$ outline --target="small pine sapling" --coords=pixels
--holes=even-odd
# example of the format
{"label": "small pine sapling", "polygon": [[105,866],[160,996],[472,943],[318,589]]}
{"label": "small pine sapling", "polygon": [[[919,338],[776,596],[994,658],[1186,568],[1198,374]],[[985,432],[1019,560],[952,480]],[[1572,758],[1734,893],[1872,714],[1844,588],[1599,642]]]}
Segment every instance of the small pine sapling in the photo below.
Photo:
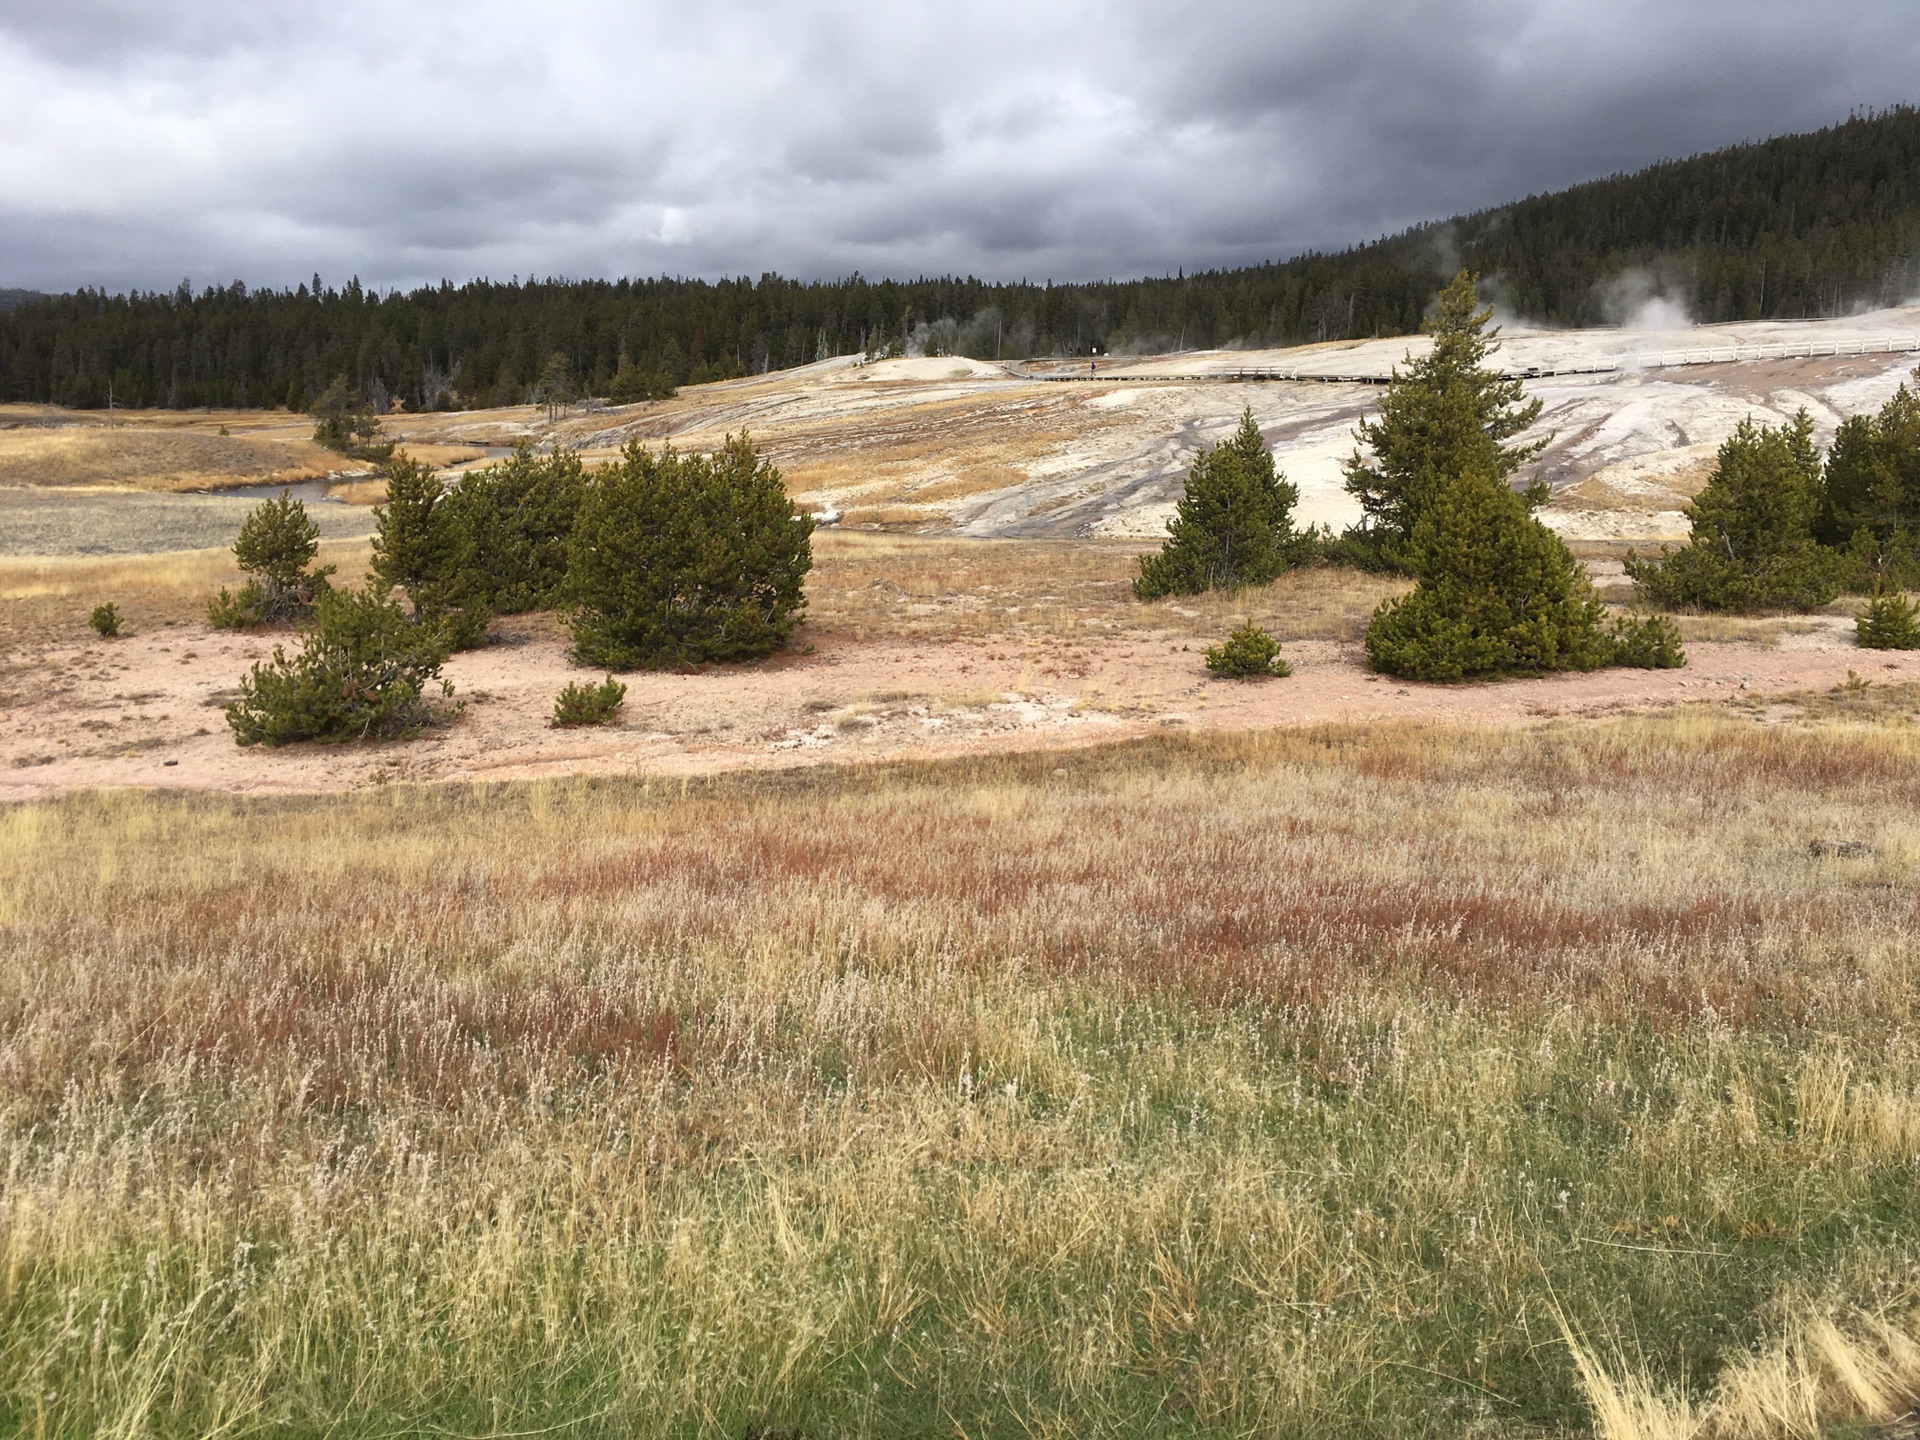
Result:
{"label": "small pine sapling", "polygon": [[1138,599],[1149,601],[1173,595],[1268,584],[1293,565],[1310,558],[1315,538],[1293,530],[1292,511],[1298,497],[1298,488],[1279,473],[1248,406],[1234,435],[1195,458],[1174,517],[1168,523],[1168,537],[1158,553],[1141,557],[1133,589]]}
{"label": "small pine sapling", "polygon": [[119,635],[122,619],[114,603],[108,602],[93,608],[89,618],[89,625],[101,638],[113,638]]}
{"label": "small pine sapling", "polygon": [[1902,594],[1887,591],[1883,588],[1877,588],[1866,608],[1856,618],[1856,643],[1862,648],[1886,650],[1920,650],[1920,608]]}
{"label": "small pine sapling", "polygon": [[1221,645],[1208,648],[1204,654],[1207,671],[1224,678],[1251,679],[1286,677],[1292,673],[1290,664],[1280,657],[1280,645],[1270,634],[1248,620],[1232,632]]}
{"label": "small pine sapling", "polygon": [[571,728],[606,724],[621,706],[627,687],[609,675],[598,686],[570,682],[558,695],[551,724],[555,728]]}
{"label": "small pine sapling", "polygon": [[208,622],[216,629],[247,629],[276,621],[306,617],[328,589],[334,566],[307,569],[319,550],[319,532],[303,504],[284,490],[278,498],[263,503],[248,514],[232,549],[240,568],[249,578],[236,594],[223,587],[207,607]]}
{"label": "small pine sapling", "polygon": [[1612,665],[1628,668],[1662,669],[1685,667],[1686,658],[1679,631],[1669,619],[1662,615],[1652,614],[1643,616],[1620,616],[1612,620],[1608,629],[1608,638],[1613,648]]}

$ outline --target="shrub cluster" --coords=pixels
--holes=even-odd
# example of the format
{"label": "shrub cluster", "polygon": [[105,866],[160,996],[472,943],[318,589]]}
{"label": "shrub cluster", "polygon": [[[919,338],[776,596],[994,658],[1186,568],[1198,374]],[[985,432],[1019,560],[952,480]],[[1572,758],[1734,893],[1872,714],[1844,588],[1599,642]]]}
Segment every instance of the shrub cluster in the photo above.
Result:
{"label": "shrub cluster", "polygon": [[[237,597],[223,590],[208,609],[214,624],[253,625],[274,618],[312,618],[298,653],[255,666],[226,715],[240,744],[412,734],[430,714],[422,696],[451,651],[479,642],[491,614],[568,604],[577,658],[613,669],[681,665],[762,655],[788,641],[805,605],[800,585],[811,564],[811,520],[788,500],[777,470],[760,458],[744,432],[712,456],[655,454],[631,444],[618,462],[589,477],[571,452],[540,456],[524,445],[507,461],[445,486],[430,467],[404,458],[390,461],[366,595],[331,591],[324,571],[307,569],[317,550],[317,530],[301,504],[285,494],[249,514],[234,552],[251,578]],[[598,685],[570,684],[556,702],[555,725],[602,724],[621,706],[626,687],[610,675]],[[388,597],[404,591],[411,613]]]}
{"label": "shrub cluster", "polygon": [[1818,533],[1826,501],[1820,455],[1811,438],[1812,419],[1803,408],[1792,423],[1776,428],[1744,420],[1719,450],[1715,469],[1690,508],[1691,535],[1687,545],[1670,553],[1664,546],[1657,558],[1627,557],[1626,572],[1656,603],[1712,610],[1814,609],[1831,601],[1842,587],[1842,558],[1820,542]]}
{"label": "shrub cluster", "polygon": [[442,620],[456,650],[482,643],[490,617],[557,605],[565,579],[568,543],[586,481],[577,455],[563,450],[542,457],[523,441],[505,462],[464,476],[449,488],[428,466],[400,458],[387,466],[387,501],[377,509],[371,578],[406,593],[416,616]]}
{"label": "shrub cluster", "polygon": [[1517,469],[1544,448],[1545,439],[1518,440],[1540,415],[1540,403],[1525,399],[1521,380],[1489,369],[1485,361],[1499,348],[1489,309],[1479,306],[1473,275],[1463,271],[1443,290],[1425,329],[1434,344],[1392,377],[1376,417],[1363,421],[1357,436],[1366,448],[1346,465],[1346,488],[1362,508],[1363,522],[1339,536],[1302,536],[1299,553],[1366,570],[1415,574],[1420,582],[1412,593],[1378,607],[1366,634],[1364,647],[1373,668],[1411,678],[1438,681],[1595,668],[1615,664],[1665,667],[1685,663],[1676,630],[1658,616],[1607,622],[1604,608],[1565,545],[1530,514],[1549,493],[1538,480],[1517,495],[1508,481]]}
{"label": "shrub cluster", "polygon": [[1876,414],[1851,416],[1840,425],[1826,460],[1824,508],[1820,528],[1821,539],[1843,551],[1843,581],[1848,589],[1865,593],[1887,585],[1901,590],[1920,587],[1920,395],[1903,385]]}
{"label": "shrub cluster", "polygon": [[628,446],[620,459],[588,476],[570,451],[539,455],[523,443],[508,460],[444,486],[428,467],[398,459],[389,466],[387,503],[378,508],[372,577],[407,594],[417,618],[440,620],[456,648],[479,641],[489,615],[567,606],[577,659],[612,669],[653,668],[763,655],[787,642],[805,604],[800,585],[811,564],[811,519],[789,501],[776,468],[761,458],[744,432],[710,456]]}
{"label": "shrub cluster", "polygon": [[758,455],[745,433],[732,437],[712,456],[653,453],[635,443],[590,478],[570,539],[566,592],[576,659],[612,670],[653,669],[762,656],[787,644],[805,606],[802,583],[811,566],[811,519],[788,499],[777,469]]}
{"label": "shrub cluster", "polygon": [[1720,449],[1710,480],[1690,508],[1690,539],[1684,547],[1652,557],[1628,556],[1627,569],[1646,595],[1660,603],[1734,612],[1776,609],[1811,610],[1827,604],[1843,590],[1860,593],[1920,586],[1920,396],[1904,385],[1875,415],[1856,415],[1843,422],[1824,460],[1811,438],[1812,422],[1804,409],[1785,427],[1744,422]]}
{"label": "shrub cluster", "polygon": [[[272,745],[311,739],[398,738],[415,734],[431,713],[422,696],[450,653],[440,625],[410,619],[399,605],[374,595],[333,590],[316,601],[313,627],[303,636],[300,651],[290,657],[276,645],[271,662],[257,664],[241,682],[240,695],[225,711],[239,745]],[[442,680],[442,693],[450,696],[453,687]]]}
{"label": "shrub cluster", "polygon": [[218,629],[251,629],[265,624],[304,618],[329,590],[329,579],[335,567],[309,568],[319,549],[318,529],[301,503],[284,490],[279,497],[261,504],[249,513],[232,548],[240,569],[249,578],[235,594],[223,587],[209,604],[207,613],[209,624]]}
{"label": "shrub cluster", "polygon": [[1612,648],[1611,664],[1629,668],[1654,669],[1681,668],[1687,663],[1679,632],[1671,620],[1660,614],[1616,617],[1609,625],[1608,638]]}
{"label": "shrub cluster", "polygon": [[1280,655],[1280,646],[1271,634],[1256,626],[1249,620],[1233,631],[1221,645],[1207,648],[1204,659],[1207,671],[1225,678],[1248,679],[1285,677],[1292,673],[1292,668]]}
{"label": "shrub cluster", "polygon": [[558,694],[551,724],[556,728],[569,728],[607,724],[623,703],[627,687],[609,675],[598,685],[570,683]]}

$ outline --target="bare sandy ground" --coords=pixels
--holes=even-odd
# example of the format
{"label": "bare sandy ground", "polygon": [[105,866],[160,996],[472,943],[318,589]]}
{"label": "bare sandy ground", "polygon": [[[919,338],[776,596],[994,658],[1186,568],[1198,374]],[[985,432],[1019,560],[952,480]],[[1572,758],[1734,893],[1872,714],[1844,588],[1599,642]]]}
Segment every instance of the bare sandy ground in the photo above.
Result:
{"label": "bare sandy ground", "polygon": [[1628,670],[1471,686],[1414,685],[1367,673],[1355,644],[1306,640],[1287,645],[1293,677],[1256,683],[1213,680],[1204,670],[1199,645],[1172,639],[915,644],[822,637],[816,651],[686,675],[633,675],[619,724],[599,730],[553,731],[545,724],[558,689],[584,674],[566,661],[562,638],[550,619],[532,617],[505,625],[506,642],[454,658],[446,668],[465,709],[414,741],[239,749],[220,711],[246,668],[289,637],[236,637],[185,625],[111,642],[49,644],[11,656],[0,678],[7,719],[0,745],[0,800],[26,800],[96,787],[143,786],[259,794],[331,793],[392,783],[507,779],[579,773],[671,776],[731,769],[1071,747],[1160,732],[1385,720],[1512,725],[1831,688],[1854,671],[1873,681],[1920,681],[1920,655],[1866,653],[1821,632],[1777,648],[1748,643],[1692,643],[1688,668],[1660,673]]}

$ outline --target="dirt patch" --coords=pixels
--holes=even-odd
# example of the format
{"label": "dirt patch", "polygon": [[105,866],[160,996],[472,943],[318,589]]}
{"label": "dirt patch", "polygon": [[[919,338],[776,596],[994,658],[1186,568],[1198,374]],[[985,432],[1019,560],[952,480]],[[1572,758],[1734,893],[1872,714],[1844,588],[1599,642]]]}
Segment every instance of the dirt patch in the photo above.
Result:
{"label": "dirt patch", "polygon": [[[1516,726],[1698,703],[1735,704],[1764,724],[1807,718],[1805,698],[1861,676],[1876,684],[1920,682],[1920,655],[1877,656],[1846,647],[1783,649],[1740,643],[1697,644],[1684,671],[1616,671],[1454,688],[1409,684],[1367,673],[1355,644],[1320,639],[1287,645],[1293,678],[1263,683],[1216,681],[1205,672],[1198,642],[1167,636],[957,640],[933,645],[819,634],[814,651],[686,675],[633,674],[619,724],[601,730],[551,730],[546,723],[557,691],[585,674],[566,660],[564,635],[550,616],[501,621],[498,644],[454,658],[447,667],[465,710],[414,742],[238,749],[220,711],[243,673],[289,636],[225,636],[190,623],[114,642],[77,639],[12,651],[1,684],[0,799],[26,799],[99,786],[158,786],[249,793],[342,791],[405,781],[464,781],[574,773],[665,774],[1077,746],[1177,729],[1240,729],[1384,719]],[[1886,703],[1904,717],[1911,690],[1888,690]]]}

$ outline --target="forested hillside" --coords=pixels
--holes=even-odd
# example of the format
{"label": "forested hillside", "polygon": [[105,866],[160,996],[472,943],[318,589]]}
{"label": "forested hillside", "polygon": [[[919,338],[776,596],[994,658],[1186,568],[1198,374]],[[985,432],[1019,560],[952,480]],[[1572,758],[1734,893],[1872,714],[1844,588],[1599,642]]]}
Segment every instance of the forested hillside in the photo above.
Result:
{"label": "forested hillside", "polygon": [[156,406],[305,406],[337,376],[381,404],[389,397],[417,408],[520,401],[556,352],[565,356],[583,391],[602,394],[625,358],[634,371],[685,383],[801,364],[828,355],[897,345],[983,357],[1289,343],[1411,332],[1443,280],[1461,264],[1489,277],[1485,290],[1525,317],[1569,325],[1606,323],[1637,295],[1664,294],[1686,302],[1702,321],[1822,315],[1896,302],[1920,289],[1920,112],[1905,106],[1825,129],[1680,160],[1429,225],[1332,255],[1311,254],[1243,270],[1072,285],[996,284],[970,278],[802,283],[788,279],[477,282],[389,294],[313,281],[289,291],[249,291],[245,285],[118,296],[90,290],[0,308],[0,382],[5,398],[84,406]]}

